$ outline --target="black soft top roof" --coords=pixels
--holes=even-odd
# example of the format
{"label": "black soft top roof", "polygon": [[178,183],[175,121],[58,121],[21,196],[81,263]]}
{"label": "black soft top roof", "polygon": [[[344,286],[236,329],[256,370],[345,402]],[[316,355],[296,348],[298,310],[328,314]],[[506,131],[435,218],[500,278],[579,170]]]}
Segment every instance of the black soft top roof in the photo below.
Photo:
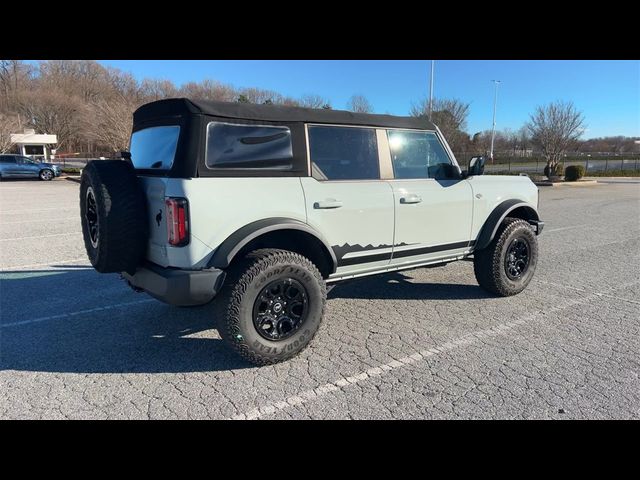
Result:
{"label": "black soft top roof", "polygon": [[259,105],[253,104],[195,100],[184,98],[175,98],[156,101],[142,106],[134,112],[134,124],[138,124],[164,117],[179,116],[191,114],[203,114],[221,118],[265,121],[276,122],[298,122],[328,124],[336,124],[415,129],[434,130],[434,125],[425,118],[357,113],[347,111],[324,109],[316,109],[275,105]]}

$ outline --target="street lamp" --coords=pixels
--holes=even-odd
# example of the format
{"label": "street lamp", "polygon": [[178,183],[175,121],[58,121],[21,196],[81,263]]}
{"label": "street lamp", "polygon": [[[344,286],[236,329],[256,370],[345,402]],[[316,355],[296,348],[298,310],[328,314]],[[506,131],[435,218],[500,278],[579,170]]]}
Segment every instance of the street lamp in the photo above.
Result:
{"label": "street lamp", "polygon": [[433,99],[434,77],[434,70],[435,60],[432,60],[431,63],[430,87],[429,100],[429,108],[428,113],[430,122],[432,119],[433,103]]}
{"label": "street lamp", "polygon": [[497,103],[498,85],[502,82],[499,80],[492,80],[495,85],[494,101],[493,118],[493,122],[491,140],[490,157],[492,164],[494,159],[494,144],[496,124],[496,113]]}

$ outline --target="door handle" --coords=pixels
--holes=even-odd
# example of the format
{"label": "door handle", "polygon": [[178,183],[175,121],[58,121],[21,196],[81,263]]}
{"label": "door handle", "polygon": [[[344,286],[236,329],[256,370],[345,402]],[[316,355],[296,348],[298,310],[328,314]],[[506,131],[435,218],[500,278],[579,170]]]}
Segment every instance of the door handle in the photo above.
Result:
{"label": "door handle", "polygon": [[400,198],[400,203],[403,204],[417,204],[422,202],[422,198],[418,195],[414,194],[410,194],[408,195]]}
{"label": "door handle", "polygon": [[339,208],[343,206],[343,202],[333,199],[328,199],[323,201],[317,202],[314,203],[314,209],[335,209]]}

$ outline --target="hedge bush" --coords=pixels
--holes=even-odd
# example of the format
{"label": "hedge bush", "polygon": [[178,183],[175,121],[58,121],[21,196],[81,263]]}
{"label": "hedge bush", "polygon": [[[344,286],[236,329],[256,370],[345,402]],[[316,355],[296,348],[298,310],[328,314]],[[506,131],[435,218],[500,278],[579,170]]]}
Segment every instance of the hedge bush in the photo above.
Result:
{"label": "hedge bush", "polygon": [[544,174],[546,177],[555,176],[562,176],[563,173],[562,168],[562,164],[559,163],[555,165],[553,169],[550,169],[549,165],[544,166]]}
{"label": "hedge bush", "polygon": [[565,172],[565,181],[576,181],[584,177],[585,173],[585,167],[581,165],[571,165],[566,167]]}

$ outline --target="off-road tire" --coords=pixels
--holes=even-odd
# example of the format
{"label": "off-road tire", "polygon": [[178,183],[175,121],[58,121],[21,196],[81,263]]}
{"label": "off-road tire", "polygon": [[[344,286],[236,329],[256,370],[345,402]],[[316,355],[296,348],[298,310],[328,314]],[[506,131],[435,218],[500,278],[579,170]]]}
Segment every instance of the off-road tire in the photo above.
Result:
{"label": "off-road tire", "polygon": [[[536,236],[528,222],[517,218],[507,217],[499,227],[495,237],[487,247],[474,253],[474,270],[475,276],[480,286],[491,293],[502,296],[511,296],[522,292],[530,282],[534,274],[538,256],[538,245]],[[505,260],[509,247],[515,238],[525,239],[529,246],[529,263],[527,268],[520,278],[514,280],[508,277],[505,265]]]}
{"label": "off-road tire", "polygon": [[[126,272],[133,274],[142,260],[146,250],[148,235],[148,224],[146,199],[133,168],[129,163],[119,160],[107,161],[90,161],[83,170],[80,188],[80,208],[83,238],[88,256],[95,269],[102,273]],[[87,214],[87,196],[89,189],[93,194],[97,211],[97,243],[92,242]]]}
{"label": "off-road tire", "polygon": [[[326,287],[322,276],[315,265],[305,257],[289,251],[274,249],[261,249],[250,253],[229,268],[225,284],[215,302],[219,334],[231,347],[245,359],[256,365],[265,365],[278,363],[294,357],[306,347],[316,334],[324,314],[326,299]],[[308,299],[308,310],[305,321],[291,337],[277,341],[271,341],[264,338],[257,331],[253,321],[254,302],[263,288],[269,283],[282,278],[291,278],[299,282],[305,288]]]}

